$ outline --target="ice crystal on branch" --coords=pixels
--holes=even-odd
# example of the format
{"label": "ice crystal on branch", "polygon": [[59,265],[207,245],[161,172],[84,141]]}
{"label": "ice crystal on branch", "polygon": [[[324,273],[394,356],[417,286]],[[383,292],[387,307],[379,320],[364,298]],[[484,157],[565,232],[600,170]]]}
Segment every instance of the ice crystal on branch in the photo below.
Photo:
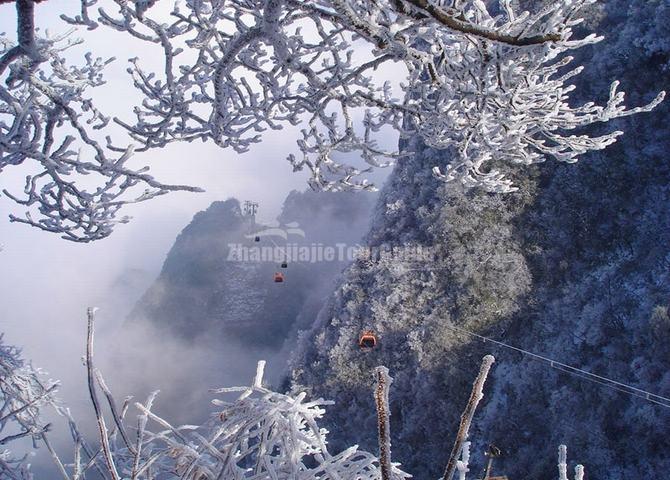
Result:
{"label": "ice crystal on branch", "polygon": [[16,4],[18,24],[18,42],[13,42],[0,35],[0,166],[0,172],[10,166],[23,165],[29,170],[22,193],[2,189],[4,195],[30,210],[22,217],[11,215],[11,221],[21,222],[58,234],[69,240],[84,242],[104,238],[110,234],[115,224],[127,221],[127,217],[117,217],[118,211],[125,204],[146,200],[173,190],[197,190],[189,187],[160,184],[146,173],[147,168],[133,169],[126,164],[133,152],[133,146],[128,146],[118,153],[107,150],[96,138],[108,125],[109,120],[88,96],[89,92],[104,83],[102,73],[108,61],[86,54],[82,66],[69,65],[63,55],[69,48],[81,42],[72,39],[71,32],[58,36],[37,37],[34,25],[33,0],[18,0]]}
{"label": "ice crystal on branch", "polygon": [[[152,393],[145,403],[133,404],[139,413],[132,438],[126,420],[130,405],[130,398],[119,409],[101,374],[94,366],[94,341],[95,309],[89,307],[87,344],[85,360],[90,398],[98,425],[99,449],[95,449],[85,443],[76,423],[67,410],[60,408],[59,412],[68,419],[75,447],[74,461],[63,472],[64,480],[83,480],[97,475],[114,480],[186,479],[191,480],[278,480],[282,479],[305,480],[379,480],[381,467],[376,457],[353,446],[336,455],[327,451],[326,430],[316,424],[325,412],[323,406],[329,403],[322,400],[306,401],[304,393],[293,396],[276,393],[263,386],[264,361],[260,361],[251,387],[236,387],[213,390],[215,394],[240,394],[232,401],[217,399],[212,402],[220,409],[203,425],[184,425],[175,427],[151,410],[158,391]],[[409,477],[393,464],[394,480],[402,480]],[[114,425],[109,429],[105,418],[108,411]],[[99,391],[104,394],[106,405],[100,400]]]}
{"label": "ice crystal on branch", "polygon": [[20,352],[15,348],[4,344],[0,334],[0,477],[18,480],[26,480],[32,478],[28,468],[27,456],[17,457],[13,455],[11,449],[15,441],[26,438],[48,442],[45,435],[50,426],[42,422],[40,418],[41,409],[46,405],[54,403],[53,394],[58,384],[52,382],[44,383],[39,371],[24,363],[20,356]]}
{"label": "ice crystal on branch", "polygon": [[[581,71],[581,67],[569,69],[569,51],[598,42],[602,37],[573,38],[573,27],[581,22],[578,11],[595,0],[561,0],[533,14],[515,11],[508,0],[500,0],[496,15],[482,1],[434,2],[427,0],[362,1],[358,0],[193,0],[175,7],[170,25],[149,19],[146,7],[118,0],[116,17],[100,8],[100,22],[163,47],[166,74],[146,73],[136,60],[130,70],[136,86],[146,96],[134,123],[121,122],[146,149],[179,140],[209,139],[242,152],[260,140],[263,130],[281,128],[282,124],[305,124],[298,145],[302,155],[288,157],[296,170],[309,169],[312,187],[329,190],[374,188],[361,175],[372,168],[391,164],[401,153],[381,149],[376,139],[389,127],[404,136],[417,135],[431,147],[454,150],[451,164],[434,166],[436,177],[506,193],[514,189],[497,167],[532,164],[550,158],[573,163],[583,153],[608,147],[621,132],[595,137],[573,132],[592,123],[650,110],[662,100],[663,93],[647,106],[626,110],[615,81],[607,105],[570,106],[571,79]],[[374,71],[387,64],[399,71],[396,88]],[[350,152],[359,152],[367,168],[337,159]]]}
{"label": "ice crystal on branch", "polygon": [[[627,110],[615,81],[606,104],[571,105],[571,79],[582,70],[570,67],[572,50],[598,42],[601,37],[574,38],[573,28],[581,22],[578,11],[596,0],[558,0],[534,13],[516,11],[508,0],[486,3],[482,1],[378,0],[190,0],[177,2],[169,15],[152,1],[82,0],[79,15],[61,17],[68,23],[92,29],[104,25],[162,50],[164,62],[161,72],[145,72],[141,59],[132,59],[128,71],[143,100],[134,109],[134,118],[115,119],[141,151],[163,147],[172,142],[202,140],[243,152],[262,139],[263,131],[301,124],[298,154],[287,157],[295,170],[308,169],[314,190],[374,189],[364,177],[371,169],[391,165],[402,155],[412,154],[383,148],[381,140],[391,131],[417,138],[431,147],[450,150],[450,162],[433,168],[435,177],[499,193],[515,190],[503,172],[552,158],[570,163],[589,151],[603,149],[615,141],[620,131],[593,137],[583,131],[587,125],[653,109],[663,98],[663,92],[647,105]],[[1,166],[34,160],[43,170],[27,179],[24,198],[12,197],[21,204],[37,205],[41,218],[13,218],[82,242],[109,235],[121,205],[187,187],[162,185],[143,172],[123,166],[133,149],[110,140],[105,148],[97,143],[89,130],[103,127],[108,121],[83,94],[86,89],[100,84],[103,61],[88,59],[85,67],[65,67],[54,41],[32,39],[32,0],[18,0],[19,44],[5,42],[0,61],[0,75],[7,85],[0,90],[0,111],[6,120],[0,125]],[[100,186],[89,192],[71,177],[76,173],[102,176]],[[126,201],[130,187],[144,184],[149,190]],[[56,136],[66,126],[74,133]],[[393,76],[378,73],[393,68]]]}
{"label": "ice crystal on branch", "polygon": [[[412,477],[391,461],[391,447],[389,390],[392,380],[386,367],[380,366],[374,372],[380,454],[379,458],[352,445],[337,455],[328,451],[327,431],[317,425],[325,413],[324,406],[333,403],[322,400],[307,401],[305,392],[292,395],[277,393],[263,386],[264,361],[259,362],[252,386],[224,388],[211,391],[218,395],[238,395],[234,400],[215,399],[212,403],[218,408],[204,424],[175,426],[155,413],[153,406],[158,392],[151,393],[145,402],[131,404],[130,396],[119,406],[100,372],[94,365],[94,341],[95,309],[89,308],[85,363],[90,399],[98,426],[97,439],[84,437],[69,410],[55,403],[50,395],[56,386],[44,387],[35,371],[24,368],[16,350],[0,344],[0,399],[4,402],[0,412],[0,431],[4,430],[7,420],[17,422],[23,429],[21,433],[0,438],[0,445],[29,435],[46,445],[63,480],[83,480],[95,478],[118,480],[186,479],[193,480],[404,480]],[[447,471],[459,470],[459,480],[464,480],[468,471],[469,442],[463,443],[474,411],[483,394],[482,389],[494,359],[488,354],[484,359],[464,413]],[[39,407],[46,403],[51,404],[67,421],[75,448],[70,463],[63,463],[47,438],[47,428],[39,423]],[[22,459],[14,460],[7,451],[0,453],[0,476],[19,480],[33,480],[27,465]],[[562,480],[567,470],[565,446],[559,452],[559,475]],[[131,426],[127,420],[133,406],[138,415]],[[583,479],[583,468],[579,465],[574,472],[576,480]]]}
{"label": "ice crystal on branch", "polygon": [[[146,402],[134,404],[139,411],[136,441],[129,441],[124,423],[127,407],[118,413],[101,375],[97,375],[97,385],[105,391],[116,427],[108,432],[103,428],[101,447],[106,461],[87,454],[91,459],[84,465],[79,454],[72,468],[86,479],[87,470],[94,466],[116,478],[127,478],[135,480],[155,478],[177,478],[197,480],[227,479],[232,480],[270,479],[323,480],[379,480],[381,467],[376,457],[353,446],[336,455],[327,450],[326,430],[318,426],[317,422],[325,412],[322,407],[330,403],[322,400],[306,401],[304,392],[293,397],[273,392],[262,386],[264,362],[259,362],[257,374],[252,386],[215,389],[216,394],[239,393],[238,398],[232,401],[214,400],[214,404],[221,408],[202,426],[187,425],[175,427],[151,411],[157,391]],[[400,480],[410,477],[392,464],[394,479]],[[81,436],[73,423],[74,440]],[[92,375],[91,355],[88,355],[89,374]],[[101,406],[93,392],[94,405]],[[150,423],[159,427],[158,431],[152,431]],[[95,415],[104,423],[101,412]],[[93,346],[89,340],[89,352]],[[98,387],[93,384],[92,392]]]}

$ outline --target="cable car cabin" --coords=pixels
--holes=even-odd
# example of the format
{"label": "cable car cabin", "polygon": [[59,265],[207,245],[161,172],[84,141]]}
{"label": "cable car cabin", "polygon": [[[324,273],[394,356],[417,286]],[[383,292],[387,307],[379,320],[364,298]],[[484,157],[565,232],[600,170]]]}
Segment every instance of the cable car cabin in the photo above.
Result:
{"label": "cable car cabin", "polygon": [[254,241],[256,242],[260,242],[260,236],[255,236]]}
{"label": "cable car cabin", "polygon": [[359,347],[362,349],[371,349],[377,346],[377,339],[375,335],[372,331],[365,331],[361,336],[359,340]]}
{"label": "cable car cabin", "polygon": [[275,272],[273,278],[275,283],[283,283],[285,278],[282,272]]}
{"label": "cable car cabin", "polygon": [[281,268],[286,269],[288,265],[287,266],[287,261],[286,263],[285,261],[281,263]]}

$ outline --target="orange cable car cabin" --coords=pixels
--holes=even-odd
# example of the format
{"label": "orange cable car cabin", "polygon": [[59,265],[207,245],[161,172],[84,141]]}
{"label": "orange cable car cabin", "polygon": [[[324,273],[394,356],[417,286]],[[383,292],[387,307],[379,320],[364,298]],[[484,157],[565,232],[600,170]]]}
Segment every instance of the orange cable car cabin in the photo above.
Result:
{"label": "orange cable car cabin", "polygon": [[359,340],[359,347],[362,349],[370,349],[376,347],[377,343],[377,338],[373,332],[368,330],[368,331],[363,332]]}
{"label": "orange cable car cabin", "polygon": [[280,283],[284,282],[284,277],[283,273],[279,272],[275,272],[273,278],[275,283]]}

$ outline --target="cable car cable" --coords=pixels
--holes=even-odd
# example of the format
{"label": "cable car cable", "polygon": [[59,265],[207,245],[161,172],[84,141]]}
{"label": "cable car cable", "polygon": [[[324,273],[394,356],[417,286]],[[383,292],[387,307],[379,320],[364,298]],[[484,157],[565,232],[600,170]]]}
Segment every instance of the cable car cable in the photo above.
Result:
{"label": "cable car cable", "polygon": [[[639,388],[590,372],[572,366],[499,341],[475,333],[453,325],[446,325],[446,327],[454,331],[475,337],[485,342],[490,342],[499,346],[510,349],[533,358],[542,362],[547,363],[553,368],[563,372],[612,389],[616,391],[630,395],[670,409],[670,398],[655,394]],[[415,270],[428,271],[443,270],[447,268],[405,268],[405,270]]]}
{"label": "cable car cable", "polygon": [[590,372],[572,366],[514,346],[484,336],[456,326],[447,324],[446,327],[451,330],[477,338],[485,342],[489,342],[497,345],[523,354],[545,363],[558,370],[601,385],[629,395],[634,396],[664,407],[670,408],[670,399],[624,383]]}
{"label": "cable car cable", "polygon": [[293,263],[292,259],[291,259],[286,250],[286,247],[283,248],[277,245],[271,237],[269,237],[269,239],[276,248],[283,252],[283,255],[284,261],[289,260]]}

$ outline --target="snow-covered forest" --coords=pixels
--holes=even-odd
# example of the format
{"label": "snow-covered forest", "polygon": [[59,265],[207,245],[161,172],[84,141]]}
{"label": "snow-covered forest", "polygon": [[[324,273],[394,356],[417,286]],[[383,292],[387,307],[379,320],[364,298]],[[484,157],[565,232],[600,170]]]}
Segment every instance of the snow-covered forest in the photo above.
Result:
{"label": "snow-covered forest", "polygon": [[[284,162],[285,177],[295,175],[315,191],[278,193],[277,223],[256,221],[256,204],[234,200],[239,177],[222,178],[220,197],[183,227],[154,281],[143,280],[109,316],[118,316],[113,336],[91,307],[78,324],[72,359],[84,352],[76,405],[58,396],[69,387],[50,378],[51,359],[31,363],[18,346],[0,339],[0,478],[127,479],[465,479],[521,478],[596,479],[661,478],[670,466],[670,355],[670,179],[666,95],[670,64],[670,0],[185,0],[171,1],[83,0],[54,8],[55,0],[0,0],[0,45],[0,202],[10,218],[1,228],[68,243],[86,253],[100,244],[121,264],[128,252],[111,253],[114,238],[142,217],[144,205],[166,205],[162,199],[208,194],[191,174],[201,155],[248,158],[270,141],[262,163],[252,163],[246,176],[261,179],[264,162]],[[290,235],[302,236],[293,251],[363,245],[375,254],[331,262],[288,253]],[[235,248],[277,248],[283,256],[269,263],[229,261]],[[247,387],[222,387],[210,371],[229,369],[237,380],[242,360],[257,371]],[[40,270],[36,267],[32,302],[56,313],[63,298],[39,298]],[[31,264],[12,244],[0,250],[0,265]],[[182,156],[166,171],[160,157],[181,148]],[[430,253],[430,259],[393,256],[402,248]],[[6,273],[0,292],[10,306],[13,279]],[[120,365],[131,365],[134,381],[123,383]],[[98,53],[117,41],[121,46],[112,59]],[[75,295],[72,301],[83,314],[92,303]],[[269,191],[284,182],[270,168]],[[209,364],[192,362],[187,352],[198,352]],[[169,371],[178,362],[192,369],[183,374]],[[1,313],[9,323],[18,313],[6,307]],[[107,336],[100,354],[94,336]],[[167,393],[164,408],[154,382]],[[261,357],[270,358],[270,382]],[[23,339],[43,336],[38,326]]]}

